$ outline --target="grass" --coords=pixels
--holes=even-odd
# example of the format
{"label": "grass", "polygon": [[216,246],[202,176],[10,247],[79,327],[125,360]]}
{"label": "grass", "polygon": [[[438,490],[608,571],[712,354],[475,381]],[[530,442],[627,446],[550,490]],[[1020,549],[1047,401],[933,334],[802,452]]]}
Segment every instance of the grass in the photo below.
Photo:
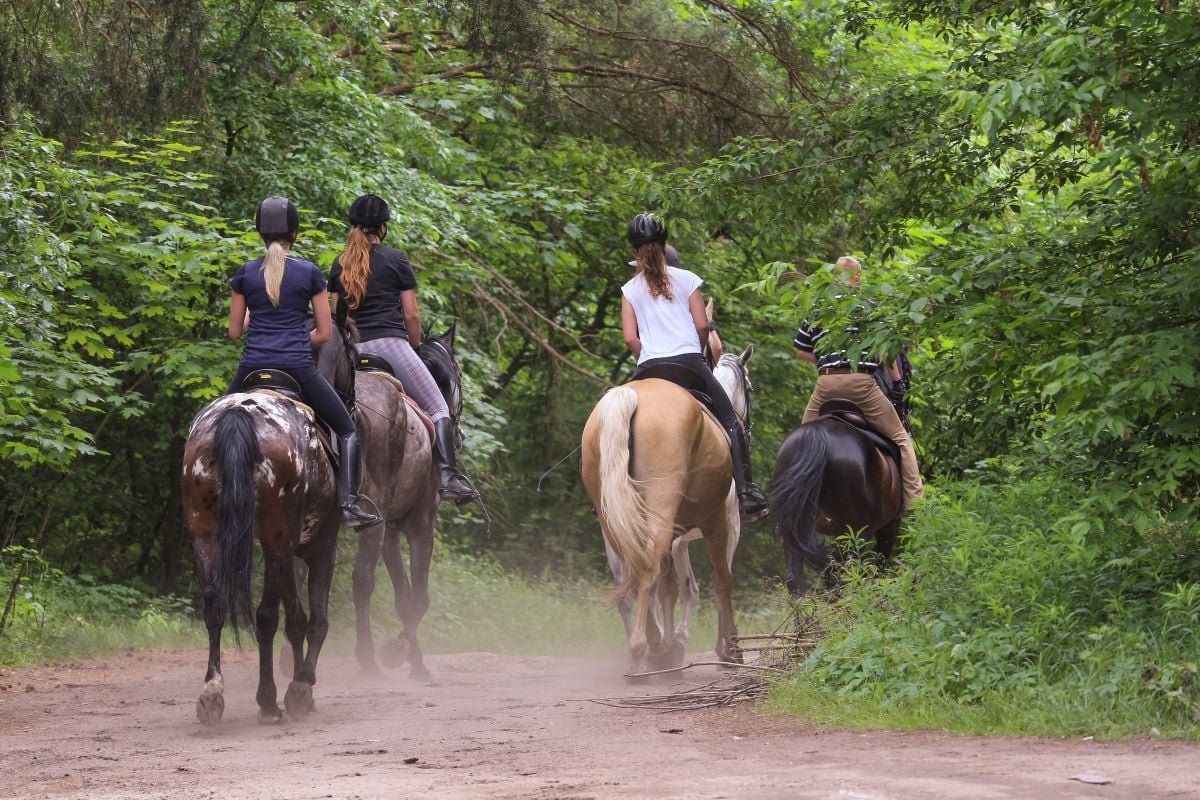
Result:
{"label": "grass", "polygon": [[[618,612],[603,601],[609,586],[603,582],[534,580],[501,568],[497,563],[438,545],[431,568],[430,607],[419,632],[426,653],[482,651],[513,655],[559,655],[622,658],[625,651],[625,632]],[[0,666],[11,667],[80,659],[129,648],[189,648],[206,646],[205,626],[188,599],[156,598],[130,586],[96,584],[91,579],[61,575],[31,553],[10,553],[9,564],[17,557],[29,559],[14,617],[0,642]],[[325,652],[345,655],[353,652],[355,631],[350,578],[355,550],[348,542],[341,546],[331,599],[331,629]],[[372,621],[377,645],[401,629],[393,608],[391,583],[381,562],[372,603]],[[784,614],[773,600],[750,593],[739,599],[739,625],[743,630],[772,628]],[[715,609],[707,589],[702,589],[701,602],[692,626],[690,650],[711,649],[716,637]],[[0,571],[0,598],[7,597],[12,572]],[[224,647],[236,646],[227,628]],[[253,640],[242,636],[242,647],[253,647]]]}

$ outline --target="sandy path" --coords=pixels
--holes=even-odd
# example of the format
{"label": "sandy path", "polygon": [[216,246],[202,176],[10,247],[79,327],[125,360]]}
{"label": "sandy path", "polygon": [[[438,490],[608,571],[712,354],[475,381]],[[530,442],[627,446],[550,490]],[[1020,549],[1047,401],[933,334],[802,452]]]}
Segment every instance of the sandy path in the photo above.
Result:
{"label": "sandy path", "polygon": [[[192,709],[200,688],[205,654],[197,651],[129,654],[61,667],[0,672],[0,797],[37,798],[532,798],[568,800],[591,798],[852,798],[863,800],[951,798],[1200,798],[1200,745],[1147,741],[1122,743],[966,738],[933,733],[834,732],[817,730],[801,721],[760,716],[748,708],[666,715],[600,706],[587,699],[636,693],[664,694],[665,685],[627,689],[619,679],[620,663],[562,658],[521,658],[474,654],[431,656],[435,682],[423,686],[395,672],[371,683],[360,682],[353,661],[332,656],[322,660],[316,714],[306,720],[265,727],[255,721],[256,658],[248,652],[226,656],[226,718],[216,729],[201,728]],[[1096,772],[1112,782],[1093,786],[1070,778]],[[714,671],[692,670],[688,682],[710,681]]]}

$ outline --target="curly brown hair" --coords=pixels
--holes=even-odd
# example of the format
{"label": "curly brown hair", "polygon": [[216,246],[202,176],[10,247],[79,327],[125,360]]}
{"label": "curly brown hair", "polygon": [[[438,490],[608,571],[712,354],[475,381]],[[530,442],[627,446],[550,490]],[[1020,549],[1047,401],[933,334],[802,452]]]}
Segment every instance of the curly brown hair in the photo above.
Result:
{"label": "curly brown hair", "polygon": [[672,300],[673,296],[671,292],[663,245],[656,242],[651,242],[637,247],[635,251],[638,268],[645,277],[651,296],[656,298],[661,297],[667,300]]}

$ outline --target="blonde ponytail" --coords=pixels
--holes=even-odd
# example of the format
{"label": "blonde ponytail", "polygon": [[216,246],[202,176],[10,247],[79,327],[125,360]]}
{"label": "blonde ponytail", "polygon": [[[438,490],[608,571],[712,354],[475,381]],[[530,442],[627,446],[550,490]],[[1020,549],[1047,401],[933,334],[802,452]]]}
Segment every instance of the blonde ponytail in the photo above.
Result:
{"label": "blonde ponytail", "polygon": [[268,297],[273,306],[278,307],[280,300],[280,290],[286,264],[286,259],[290,248],[283,240],[277,239],[269,242],[267,253],[262,265],[265,285]]}
{"label": "blonde ponytail", "polygon": [[346,247],[338,259],[342,269],[341,282],[347,303],[351,309],[357,308],[365,295],[367,283],[370,273],[370,255],[373,244],[361,227],[353,226],[347,238]]}

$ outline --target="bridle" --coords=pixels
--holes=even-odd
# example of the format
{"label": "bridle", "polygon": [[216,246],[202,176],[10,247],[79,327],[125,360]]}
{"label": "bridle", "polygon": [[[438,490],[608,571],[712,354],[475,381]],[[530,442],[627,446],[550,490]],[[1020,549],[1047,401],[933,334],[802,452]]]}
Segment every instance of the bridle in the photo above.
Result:
{"label": "bridle", "polygon": [[[745,399],[745,414],[737,414],[739,420],[748,441],[751,437],[752,430],[751,413],[753,386],[748,371],[738,355],[727,353],[721,356],[717,363],[717,368],[724,366],[734,371]],[[737,410],[735,406],[735,414]]]}

